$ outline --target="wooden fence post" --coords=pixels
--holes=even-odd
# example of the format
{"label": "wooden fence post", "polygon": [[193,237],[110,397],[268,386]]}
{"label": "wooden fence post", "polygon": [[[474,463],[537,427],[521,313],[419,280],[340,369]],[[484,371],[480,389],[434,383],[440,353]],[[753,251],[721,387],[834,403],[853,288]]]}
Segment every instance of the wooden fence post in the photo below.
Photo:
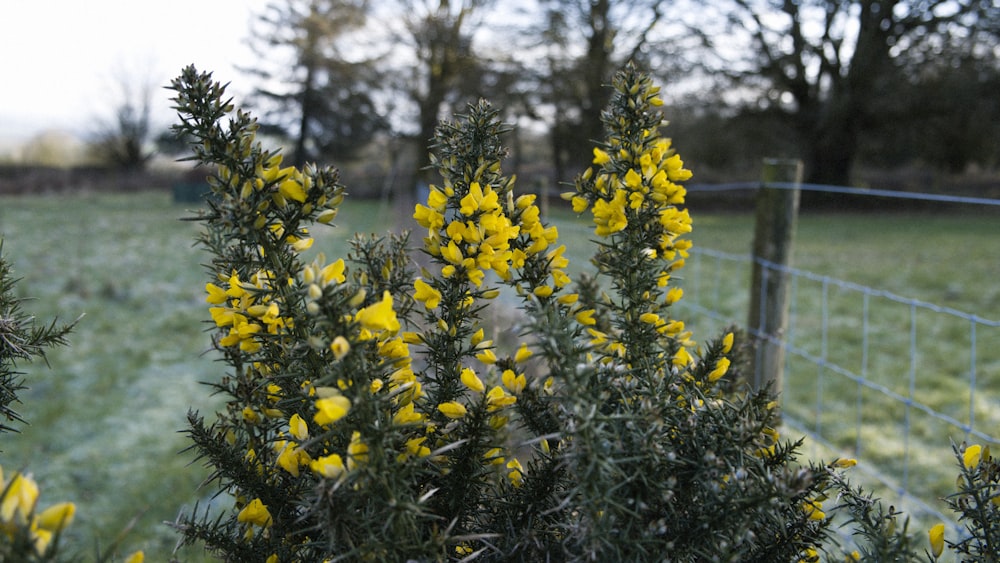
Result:
{"label": "wooden fence post", "polygon": [[[788,291],[789,277],[787,269],[790,265],[800,197],[799,186],[802,180],[802,162],[798,160],[764,159],[761,186],[757,195],[751,288],[748,324],[753,340],[754,358],[753,389],[760,389],[770,385],[773,393],[781,393],[784,351],[781,344],[788,318]],[[777,188],[773,184],[785,184]]]}

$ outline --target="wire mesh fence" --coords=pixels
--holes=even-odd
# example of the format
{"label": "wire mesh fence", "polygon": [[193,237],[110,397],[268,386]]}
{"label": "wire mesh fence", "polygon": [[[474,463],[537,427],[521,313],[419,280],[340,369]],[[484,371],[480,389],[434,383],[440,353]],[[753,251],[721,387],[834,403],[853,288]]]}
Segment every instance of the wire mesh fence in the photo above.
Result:
{"label": "wire mesh fence", "polygon": [[[918,511],[945,520],[939,500],[954,490],[955,473],[950,440],[994,444],[1000,441],[1000,404],[997,347],[1000,342],[1000,322],[994,320],[803,270],[764,262],[764,275],[787,274],[791,280],[789,320],[786,332],[778,337],[765,335],[750,325],[749,334],[778,343],[785,351],[785,374],[781,391],[785,425],[808,436],[815,454],[858,458],[859,469]],[[750,293],[740,288],[747,285],[754,257],[695,247],[688,263],[684,299],[676,305],[686,319],[702,328],[746,325]],[[927,353],[942,348],[928,343],[948,339],[949,355]]]}
{"label": "wire mesh fence", "polygon": [[[782,348],[784,359],[780,390],[785,426],[807,437],[811,457],[853,457],[879,495],[907,508],[920,519],[953,520],[944,514],[942,498],[954,491],[957,472],[951,444],[965,442],[996,446],[1000,433],[1000,321],[975,314],[762,259],[749,253],[738,254],[695,246],[682,281],[686,298],[678,303],[679,313],[702,334],[739,324],[762,345],[768,343]],[[752,299],[764,300],[766,295],[751,295],[750,282],[755,263],[764,278],[783,276],[789,285],[787,326],[777,335],[764,332],[766,307],[753,307]],[[999,200],[784,183],[767,185],[771,188],[820,191],[847,196],[903,198],[991,208],[1000,204]],[[716,192],[756,188],[751,182],[730,185],[694,187],[697,191]],[[752,366],[754,382],[762,381],[760,362]],[[749,319],[750,310],[760,310],[761,318]]]}

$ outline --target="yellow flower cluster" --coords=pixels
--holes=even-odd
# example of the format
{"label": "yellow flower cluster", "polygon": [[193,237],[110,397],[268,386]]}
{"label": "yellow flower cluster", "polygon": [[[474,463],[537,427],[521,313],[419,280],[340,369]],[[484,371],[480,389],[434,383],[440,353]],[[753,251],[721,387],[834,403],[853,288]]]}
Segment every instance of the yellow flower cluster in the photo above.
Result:
{"label": "yellow flower cluster", "polygon": [[[593,164],[598,168],[590,168],[584,173],[583,180],[588,183],[593,178],[593,193],[566,194],[571,200],[575,212],[581,213],[593,204],[592,211],[596,235],[604,237],[624,230],[630,221],[638,217],[637,212],[643,211],[655,213],[665,232],[660,243],[660,251],[665,252],[689,248],[689,242],[676,248],[674,242],[677,236],[690,232],[691,220],[686,210],[680,210],[675,206],[683,203],[686,193],[683,187],[675,183],[689,179],[692,173],[684,167],[679,155],[673,153],[670,140],[659,138],[647,148],[642,148],[638,155],[628,148],[620,146],[614,158],[602,148],[594,148]],[[623,175],[618,172],[617,162],[625,162],[630,166]],[[655,133],[648,130],[644,136],[651,136]]]}
{"label": "yellow flower cluster", "polygon": [[419,225],[428,229],[425,247],[431,255],[443,259],[445,264],[441,272],[446,279],[458,274],[463,275],[477,287],[482,285],[486,270],[492,270],[503,278],[509,275],[509,268],[515,256],[509,242],[519,234],[520,227],[513,225],[501,206],[498,193],[489,185],[482,187],[479,182],[471,182],[467,191],[457,202],[458,212],[451,220],[447,221],[449,201],[454,201],[456,193],[453,186],[446,185],[444,191],[432,186],[427,205],[417,204],[414,216]]}
{"label": "yellow flower cluster", "polygon": [[219,344],[224,347],[237,346],[244,352],[251,353],[259,351],[262,345],[258,335],[264,334],[273,335],[278,334],[290,324],[290,319],[281,316],[278,304],[270,296],[270,291],[273,281],[273,275],[265,271],[259,271],[246,282],[242,282],[235,271],[223,283],[225,288],[210,282],[206,284],[207,302],[216,306],[209,308],[212,319],[219,328],[229,327],[229,333],[219,340]]}
{"label": "yellow flower cluster", "polygon": [[[281,167],[283,156],[275,153],[262,162],[257,162],[253,179],[244,179],[225,166],[219,166],[219,181],[238,192],[240,199],[258,201],[253,196],[263,193],[265,198],[260,200],[253,212],[255,219],[254,227],[260,229],[268,225],[267,212],[273,205],[282,209],[292,201],[304,207],[303,211],[308,214],[315,208],[308,200],[314,187],[312,177],[303,173],[293,166]],[[318,215],[316,220],[321,223],[328,223],[333,220],[337,213],[336,207],[341,203],[343,195],[339,195],[329,201],[325,195],[319,195],[315,202],[316,207],[323,210]],[[254,138],[251,133],[245,143],[248,147],[253,143]],[[285,241],[291,244],[296,243],[296,238]],[[250,156],[248,152],[244,157]]]}
{"label": "yellow flower cluster", "polygon": [[31,476],[16,472],[7,480],[4,475],[3,468],[0,466],[0,532],[11,538],[26,530],[38,555],[44,555],[48,550],[54,535],[61,531],[72,522],[77,508],[70,502],[56,504],[36,514],[36,507],[39,494],[39,488]]}
{"label": "yellow flower cluster", "polygon": [[[437,311],[445,299],[443,292],[450,286],[452,295],[465,295],[459,302],[448,304],[449,310],[468,309],[473,304],[473,296],[490,299],[499,294],[499,290],[483,287],[486,272],[491,271],[500,279],[515,285],[523,292],[522,280],[527,282],[527,291],[538,298],[548,298],[571,281],[565,270],[569,263],[565,256],[566,246],[551,247],[558,238],[557,228],[543,224],[534,194],[515,198],[504,181],[482,182],[479,172],[464,190],[445,177],[444,188],[432,187],[426,205],[418,204],[413,215],[417,223],[428,230],[423,246],[440,266],[440,276],[414,280],[414,297],[429,313],[433,329],[450,338],[456,334],[457,327],[447,323]],[[458,370],[460,382],[474,397],[457,397],[434,405],[435,415],[447,421],[465,420],[472,408],[485,408],[491,427],[496,431],[503,429],[509,419],[499,411],[513,405],[528,383],[526,375],[513,365],[505,365],[505,369],[499,369],[499,385],[487,386],[472,367],[460,366]],[[472,355],[489,369],[499,362],[491,340],[485,340],[480,327],[472,335],[469,343]],[[426,423],[428,415],[421,415],[410,405],[396,414],[397,420]],[[523,468],[513,459],[507,465],[506,478],[516,485],[522,482]],[[397,384],[401,374],[406,376],[405,383],[419,387],[410,370],[405,368],[392,376],[390,385]],[[449,436],[430,425],[428,434],[437,433],[433,443],[437,448],[446,445]],[[426,455],[423,437],[407,443],[413,446],[407,455]],[[522,345],[513,357],[514,364],[526,361],[532,355],[526,344]],[[491,448],[498,468],[505,463],[501,447]],[[541,265],[529,280],[523,276],[529,264]],[[575,295],[560,297],[560,302],[573,303],[577,299]],[[497,165],[488,170],[494,173],[498,171]]]}

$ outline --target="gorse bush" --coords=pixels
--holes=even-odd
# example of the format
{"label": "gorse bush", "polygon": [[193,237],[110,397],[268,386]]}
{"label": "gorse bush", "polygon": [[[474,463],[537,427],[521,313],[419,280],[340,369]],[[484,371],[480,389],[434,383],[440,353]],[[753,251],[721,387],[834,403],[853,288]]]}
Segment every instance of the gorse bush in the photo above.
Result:
{"label": "gorse bush", "polygon": [[[502,174],[504,127],[486,101],[472,106],[460,120],[441,124],[431,149],[441,180],[415,209],[423,257],[415,262],[407,235],[355,236],[346,258],[303,257],[313,244],[309,228],[333,222],[346,193],[334,168],[281,167],[282,155],[263,149],[255,138],[256,122],[225,99],[224,88],[190,67],[173,83],[181,133],[195,139],[194,158],[213,168],[200,242],[211,255],[207,288],[212,341],[227,370],[213,387],[227,399],[212,421],[189,413],[191,446],[210,468],[216,501],[181,516],[175,524],[186,543],[200,543],[226,561],[654,561],[817,561],[821,558],[872,561],[935,560],[949,547],[963,561],[997,561],[1000,547],[1000,466],[986,447],[957,445],[958,491],[946,500],[965,529],[952,540],[941,523],[922,536],[908,534],[906,518],[847,481],[842,472],[855,461],[798,462],[799,442],[779,441],[775,398],[769,391],[747,392],[728,381],[739,360],[733,331],[699,343],[670,311],[683,294],[673,283],[687,256],[691,226],[681,183],[692,175],[660,132],[658,88],[630,66],[616,76],[611,104],[603,114],[607,134],[566,199],[594,220],[592,275],[573,280],[557,228],[546,223],[532,194],[516,194],[514,179]],[[82,560],[72,547],[60,546],[59,535],[77,513],[71,502],[38,510],[39,487],[28,473],[0,471],[0,561]],[[9,422],[21,421],[13,408],[24,386],[14,362],[42,357],[45,347],[63,343],[71,326],[37,325],[14,296],[10,268],[0,255],[0,414]],[[519,308],[513,346],[500,346],[489,312],[492,307]],[[832,515],[855,541],[847,548],[833,532]]]}
{"label": "gorse bush", "polygon": [[[212,342],[227,370],[212,387],[225,397],[225,408],[210,420],[193,411],[188,418],[193,451],[211,468],[212,503],[184,514],[174,523],[185,543],[200,543],[222,560],[235,562],[402,561],[820,561],[934,561],[949,547],[963,561],[1000,561],[1000,464],[981,445],[957,445],[958,491],[946,500],[965,529],[951,540],[943,523],[911,536],[903,516],[847,481],[843,473],[855,460],[839,459],[826,464],[798,461],[799,442],[780,441],[775,396],[768,391],[749,392],[728,381],[741,361],[733,331],[698,342],[671,310],[683,292],[673,283],[687,256],[692,225],[681,183],[691,176],[669,140],[660,136],[659,90],[631,65],[616,76],[610,105],[602,115],[607,135],[594,149],[592,164],[564,197],[594,221],[592,275],[573,280],[558,231],[542,218],[534,194],[516,194],[514,179],[502,173],[504,127],[486,101],[469,107],[467,116],[440,125],[431,149],[441,180],[414,210],[423,256],[416,261],[407,235],[355,236],[346,258],[304,257],[313,244],[309,228],[333,222],[346,193],[333,168],[281,166],[281,155],[261,148],[254,119],[226,99],[224,88],[190,66],[173,83],[181,133],[195,139],[194,158],[213,169],[200,243],[211,254],[207,292]],[[38,510],[39,487],[28,473],[0,471],[0,561],[84,560],[76,549],[60,545],[59,536],[77,512],[70,502]],[[63,343],[71,326],[37,325],[14,296],[10,268],[0,255],[0,413],[8,423],[21,420],[13,408],[24,385],[14,363],[42,357],[46,347]],[[519,308],[512,346],[501,345],[489,313],[492,307]],[[834,534],[836,525],[855,539],[849,547]],[[135,551],[125,561],[140,563],[144,555]]]}
{"label": "gorse bush", "polygon": [[[195,159],[216,166],[201,242],[213,254],[207,300],[217,330],[214,342],[230,369],[216,387],[230,400],[212,423],[192,413],[190,434],[199,453],[214,470],[214,483],[235,500],[232,511],[188,515],[177,523],[188,541],[198,540],[231,561],[409,560],[489,559],[502,560],[793,560],[811,557],[829,534],[820,503],[834,467],[795,464],[795,444],[778,441],[773,398],[765,393],[725,396],[717,387],[731,363],[732,333],[699,346],[669,310],[682,294],[670,281],[686,257],[691,222],[680,183],[691,175],[659,131],[658,88],[631,67],[616,77],[614,98],[604,116],[608,135],[570,197],[578,213],[590,208],[594,223],[596,279],[573,285],[556,228],[543,222],[533,195],[515,193],[513,179],[502,175],[502,124],[485,101],[471,107],[463,120],[439,126],[432,151],[442,181],[416,209],[428,265],[417,274],[408,257],[406,236],[357,237],[346,259],[304,261],[300,254],[312,245],[308,226],[332,221],[345,194],[333,168],[281,168],[281,156],[263,149],[255,139],[256,123],[242,110],[221,125],[234,108],[210,76],[188,68],[174,83],[181,132],[196,138]],[[514,297],[524,313],[517,349],[500,351],[486,335],[484,312],[503,292]]]}

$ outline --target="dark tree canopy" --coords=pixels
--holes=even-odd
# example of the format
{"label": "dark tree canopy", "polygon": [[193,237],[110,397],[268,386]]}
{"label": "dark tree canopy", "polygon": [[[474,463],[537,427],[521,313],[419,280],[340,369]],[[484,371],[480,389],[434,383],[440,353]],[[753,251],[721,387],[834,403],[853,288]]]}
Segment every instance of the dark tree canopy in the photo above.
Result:
{"label": "dark tree canopy", "polygon": [[369,4],[363,0],[282,0],[271,4],[259,20],[262,29],[257,35],[260,39],[253,45],[261,58],[249,71],[261,78],[255,97],[265,111],[264,124],[267,131],[281,134],[294,140],[293,161],[299,166],[307,160],[348,159],[386,126],[385,118],[377,111],[374,99],[377,77],[372,59],[351,57],[358,50],[349,48],[364,24]]}
{"label": "dark tree canopy", "polygon": [[[807,165],[807,180],[814,183],[847,184],[861,144],[863,134],[898,120],[914,118],[915,107],[897,103],[898,96],[908,90],[906,54],[972,37],[970,31],[986,20],[988,0],[804,0],[719,0],[714,7],[729,14],[726,28],[719,30],[714,49],[734,58],[719,57],[729,67],[725,70],[743,86],[758,89],[762,95],[755,103],[783,114],[803,145],[803,157]],[[741,54],[733,55],[733,38],[748,37],[747,47]]]}

